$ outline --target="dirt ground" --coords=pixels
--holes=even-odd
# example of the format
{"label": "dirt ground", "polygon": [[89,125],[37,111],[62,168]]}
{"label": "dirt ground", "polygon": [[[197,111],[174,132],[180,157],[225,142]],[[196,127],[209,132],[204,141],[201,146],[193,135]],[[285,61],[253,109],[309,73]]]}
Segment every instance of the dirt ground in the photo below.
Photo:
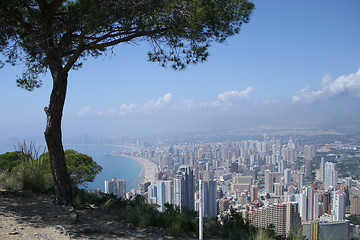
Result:
{"label": "dirt ground", "polygon": [[59,240],[66,240],[73,239],[77,240],[94,239],[149,239],[174,239],[167,234],[164,230],[156,228],[148,228],[144,229],[136,228],[127,224],[114,221],[110,215],[105,214],[102,209],[90,207],[84,210],[76,211],[71,207],[58,206],[54,204],[53,198],[48,196],[37,196],[30,194],[15,193],[4,191],[0,191],[0,239],[36,239]]}

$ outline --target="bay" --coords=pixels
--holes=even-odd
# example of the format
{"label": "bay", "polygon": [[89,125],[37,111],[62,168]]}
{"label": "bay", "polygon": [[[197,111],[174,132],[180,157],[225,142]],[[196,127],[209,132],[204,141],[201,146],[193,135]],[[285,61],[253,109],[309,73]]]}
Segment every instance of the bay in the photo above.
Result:
{"label": "bay", "polygon": [[[104,181],[113,179],[115,177],[119,179],[126,179],[126,192],[133,188],[138,188],[138,186],[143,180],[143,170],[141,164],[135,160],[128,157],[108,155],[105,154],[115,151],[119,151],[127,148],[117,146],[103,145],[68,145],[64,144],[64,149],[72,149],[80,153],[83,153],[92,157],[95,162],[100,165],[103,169],[95,178],[94,182],[88,183],[85,188],[91,190],[98,188],[100,188],[103,193],[104,191]],[[15,151],[14,149],[14,145],[8,144],[0,144],[0,154],[7,152]]]}

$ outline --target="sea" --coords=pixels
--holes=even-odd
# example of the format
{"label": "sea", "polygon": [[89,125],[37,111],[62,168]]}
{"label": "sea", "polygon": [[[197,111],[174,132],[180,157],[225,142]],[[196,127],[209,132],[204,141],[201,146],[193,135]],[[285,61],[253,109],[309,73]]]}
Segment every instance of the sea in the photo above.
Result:
{"label": "sea", "polygon": [[[143,181],[143,169],[140,163],[133,159],[129,157],[110,155],[106,154],[115,151],[119,151],[127,148],[117,146],[103,145],[68,145],[64,144],[64,149],[72,149],[78,152],[91,156],[95,162],[100,165],[103,169],[96,177],[94,181],[89,183],[85,186],[81,185],[80,188],[85,188],[89,190],[93,190],[99,188],[104,192],[104,184],[105,180],[110,180],[115,177],[118,179],[126,179],[126,191],[130,191],[130,189],[134,188],[138,188],[140,183]],[[0,144],[0,154],[15,151],[14,145],[8,144]],[[44,149],[44,146],[38,146],[40,149]]]}

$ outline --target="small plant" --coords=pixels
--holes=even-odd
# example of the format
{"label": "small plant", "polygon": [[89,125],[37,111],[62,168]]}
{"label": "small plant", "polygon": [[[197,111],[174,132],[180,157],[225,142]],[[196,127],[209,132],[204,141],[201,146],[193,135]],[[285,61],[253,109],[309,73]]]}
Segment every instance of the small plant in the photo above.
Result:
{"label": "small plant", "polygon": [[23,162],[17,166],[12,169],[5,181],[5,188],[11,190],[17,190],[30,191],[36,193],[42,193],[51,192],[54,186],[51,174],[47,173],[42,165],[40,165],[35,161],[28,162]]}
{"label": "small plant", "polygon": [[76,209],[81,210],[87,208],[85,207],[91,204],[98,205],[99,205],[104,202],[104,198],[96,194],[95,192],[86,190],[84,189],[80,189],[77,187],[73,187],[73,207]]}

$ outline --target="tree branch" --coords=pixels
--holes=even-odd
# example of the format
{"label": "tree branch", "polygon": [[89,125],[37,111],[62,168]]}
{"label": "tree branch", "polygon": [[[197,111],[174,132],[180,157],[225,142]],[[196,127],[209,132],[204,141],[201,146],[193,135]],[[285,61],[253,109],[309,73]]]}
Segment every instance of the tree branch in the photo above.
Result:
{"label": "tree branch", "polygon": [[70,58],[66,64],[62,71],[66,72],[66,73],[70,71],[71,67],[73,66],[80,56],[85,49],[84,48],[84,41],[83,41],[86,34],[86,32],[85,30],[80,34],[79,39],[79,45],[72,56]]}
{"label": "tree branch", "polygon": [[48,10],[47,19],[47,21],[53,20],[52,19],[55,15],[55,14],[60,7],[64,1],[65,0],[56,0],[54,1],[53,1]]}
{"label": "tree branch", "polygon": [[9,11],[7,8],[7,6],[3,4],[4,3],[0,1],[0,9],[2,9],[6,15],[15,25],[14,27],[23,27],[23,29],[34,37],[36,37],[38,36],[30,24],[26,22],[20,17],[22,15],[20,14],[16,14],[16,9],[12,10],[14,11]]}
{"label": "tree branch", "polygon": [[103,43],[99,44],[93,43],[95,42],[88,44],[89,45],[85,46],[85,50],[93,50],[105,48],[116,45],[120,43],[121,43],[133,40],[133,39],[145,36],[149,36],[150,37],[156,34],[158,34],[166,31],[170,29],[168,28],[161,28],[163,29],[158,29],[150,31],[144,31],[138,32],[128,36]]}

